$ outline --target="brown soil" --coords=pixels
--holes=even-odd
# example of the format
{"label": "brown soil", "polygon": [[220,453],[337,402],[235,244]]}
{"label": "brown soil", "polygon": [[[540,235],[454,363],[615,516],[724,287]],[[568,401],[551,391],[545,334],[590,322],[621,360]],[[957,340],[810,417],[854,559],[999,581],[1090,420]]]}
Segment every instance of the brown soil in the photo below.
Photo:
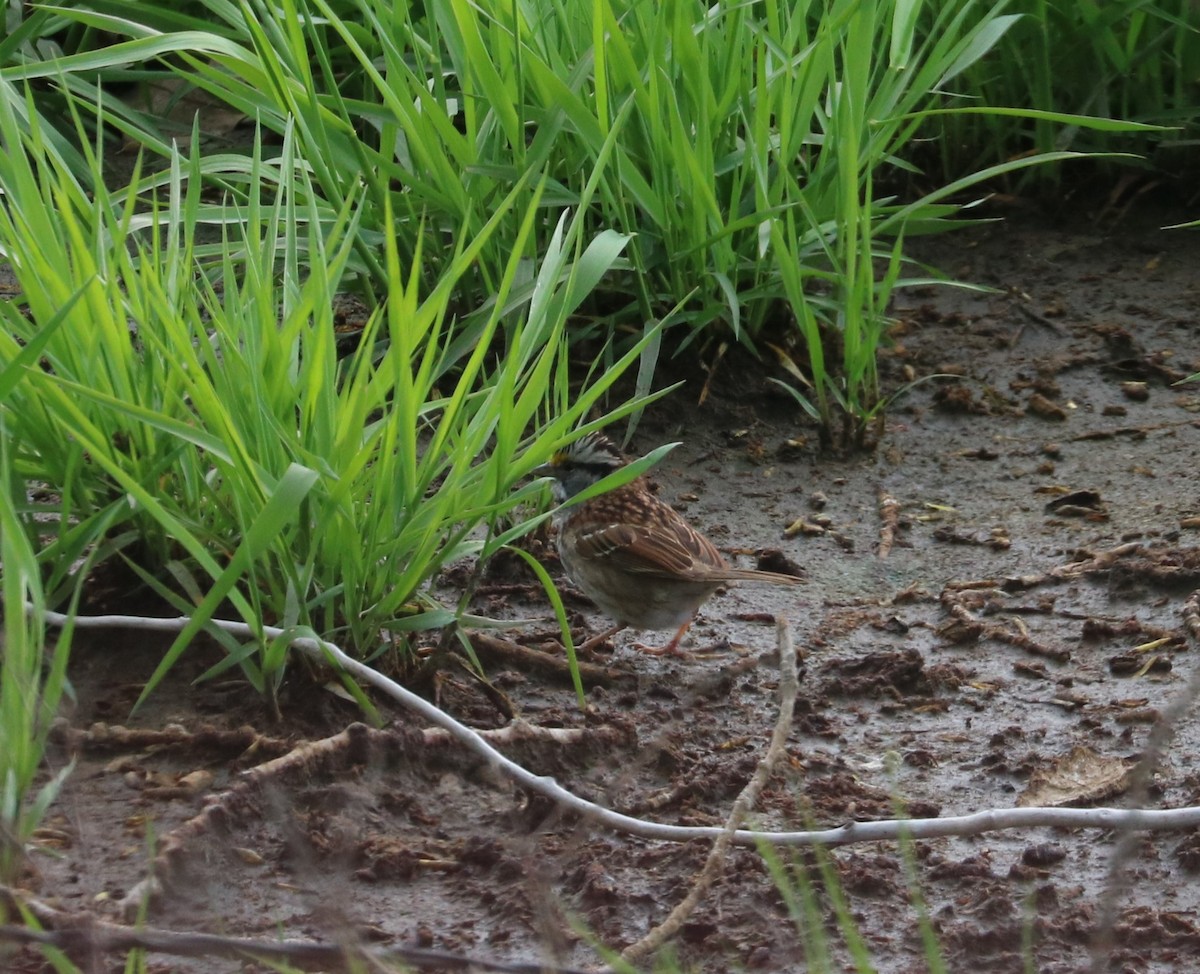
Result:
{"label": "brown soil", "polygon": [[[494,694],[454,666],[443,671],[436,694],[443,707],[474,727],[502,726],[501,696],[532,725],[590,729],[578,743],[524,742],[505,749],[528,767],[605,806],[665,823],[721,824],[761,754],[777,713],[774,614],[788,617],[805,660],[788,754],[750,818],[758,829],[791,830],[893,816],[897,801],[915,818],[1010,807],[1079,745],[1106,768],[1138,758],[1159,713],[1179,694],[1198,659],[1183,627],[1182,604],[1200,585],[1200,386],[1172,384],[1200,367],[1200,241],[1193,232],[1157,230],[1177,214],[1131,216],[1112,226],[1052,224],[1023,214],[923,244],[928,261],[999,293],[922,289],[897,298],[895,344],[883,361],[891,382],[940,371],[962,377],[919,385],[889,415],[883,444],[873,455],[821,456],[786,398],[752,365],[724,362],[701,409],[696,380],[643,421],[633,447],[683,440],[656,474],[664,495],[745,565],[767,547],[803,568],[806,585],[794,591],[738,586],[711,599],[688,638],[689,660],[643,656],[622,633],[590,660],[620,674],[590,688],[585,714],[562,679],[512,659],[484,658]],[[171,851],[165,890],[148,905],[148,922],[173,929],[340,942],[356,933],[382,946],[410,945],[501,960],[595,964],[594,940],[617,949],[641,937],[684,897],[709,847],[647,841],[588,827],[517,789],[453,743],[421,740],[419,722],[381,701],[396,735],[328,757],[311,756],[262,790],[245,789],[202,829],[183,826],[247,770],[361,719],[354,705],[299,678],[284,691],[281,725],[238,683],[190,685],[213,657],[198,647],[133,720],[127,715],[162,646],[134,634],[78,640],[69,726],[84,731],[98,721],[167,733],[145,737],[62,733],[52,764],[77,763],[40,836],[27,885],[60,909],[115,919],[159,850]],[[1140,838],[1114,872],[1114,834],[1035,829],[919,842],[910,879],[896,843],[850,846],[831,852],[833,867],[875,969],[889,973],[927,970],[913,900],[923,897],[949,970],[1071,972],[1088,969],[1098,925],[1111,934],[1099,971],[1195,971],[1200,953],[1200,854],[1193,834],[1165,832]],[[802,940],[760,854],[739,848],[671,947],[688,970],[797,971],[807,967]],[[1198,804],[1200,727],[1186,718],[1152,782],[1148,802],[1161,808]],[[480,585],[475,611],[508,617],[549,614],[528,574],[504,561]],[[1118,805],[1131,800],[1123,773],[1084,782],[1076,804]],[[239,961],[153,957],[153,970],[232,971]],[[837,970],[848,955],[827,894],[819,895]],[[567,600],[582,628],[594,633],[607,624],[580,597]],[[508,635],[536,648],[553,637],[549,622]],[[899,510],[890,553],[879,550],[891,501]],[[5,960],[11,970],[40,970],[30,953]],[[1111,885],[1113,923],[1101,919]]]}

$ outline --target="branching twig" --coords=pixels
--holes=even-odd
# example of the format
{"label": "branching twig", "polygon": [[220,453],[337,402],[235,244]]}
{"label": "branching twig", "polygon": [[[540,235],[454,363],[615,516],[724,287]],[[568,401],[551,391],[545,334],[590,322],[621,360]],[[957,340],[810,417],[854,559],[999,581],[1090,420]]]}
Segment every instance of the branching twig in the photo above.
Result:
{"label": "branching twig", "polygon": [[[950,818],[853,822],[837,828],[797,832],[762,832],[738,829],[731,838],[737,845],[754,846],[761,842],[784,846],[843,845],[861,842],[893,841],[905,836],[914,839],[982,834],[989,831],[1043,826],[1131,831],[1174,830],[1200,826],[1200,805],[1170,810],[1103,808],[1082,809],[1033,807],[991,810]],[[725,830],[720,827],[673,826],[649,822],[606,809],[572,794],[550,777],[536,775],[494,749],[482,737],[441,710],[330,644],[309,638],[295,638],[292,646],[319,660],[333,659],[354,677],[372,685],[424,719],[446,731],[515,782],[598,825],[650,839],[678,841],[718,838]],[[75,628],[122,628],[177,632],[189,624],[187,619],[150,619],[126,616],[74,617]],[[244,638],[274,638],[284,633],[275,627],[263,626],[257,631],[244,623],[213,619],[210,623]],[[67,615],[46,611],[43,618],[50,625],[64,625],[68,620]]]}
{"label": "branching twig", "polygon": [[239,782],[208,805],[199,813],[163,837],[159,844],[151,875],[130,888],[119,903],[126,920],[136,917],[144,901],[159,893],[163,885],[170,886],[180,869],[189,841],[241,817],[243,809],[254,804],[253,799],[267,783],[303,775],[307,776],[337,757],[359,762],[366,758],[370,729],[356,722],[334,737],[305,742],[286,754],[242,772]]}
{"label": "branching twig", "polygon": [[1015,646],[1035,655],[1047,658],[1060,663],[1068,661],[1071,657],[1067,650],[1047,646],[1034,639],[1018,619],[1013,619],[1014,628],[1009,628],[998,623],[983,620],[969,610],[966,603],[972,595],[978,596],[973,590],[947,587],[943,591],[941,597],[942,604],[950,615],[970,631],[974,638],[989,638]]}
{"label": "branching twig", "polygon": [[786,740],[791,729],[798,686],[795,651],[787,620],[782,618],[777,621],[777,641],[780,657],[780,709],[770,742],[754,773],[733,804],[723,830],[714,843],[706,862],[687,895],[672,911],[664,921],[622,952],[623,959],[631,961],[640,959],[655,951],[679,931],[721,871],[734,835],[756,803],[762,790],[785,751]]}
{"label": "branching twig", "polygon": [[[1007,591],[1036,587],[1053,582],[1071,581],[1091,574],[1095,574],[1110,570],[1117,561],[1126,556],[1140,552],[1143,546],[1137,542],[1128,542],[1099,553],[1087,559],[1054,567],[1043,573],[1036,575],[1008,577],[999,582],[989,583],[987,587],[1000,587]],[[978,587],[975,583],[950,583],[947,588]]]}

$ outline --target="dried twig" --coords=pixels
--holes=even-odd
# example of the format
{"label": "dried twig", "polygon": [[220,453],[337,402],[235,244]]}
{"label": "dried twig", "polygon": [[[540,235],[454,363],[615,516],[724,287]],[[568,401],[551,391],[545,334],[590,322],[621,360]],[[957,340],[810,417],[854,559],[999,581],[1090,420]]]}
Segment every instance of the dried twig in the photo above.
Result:
{"label": "dried twig", "polygon": [[878,488],[878,508],[881,524],[877,558],[882,559],[887,558],[893,546],[899,525],[900,503],[882,487]]}
{"label": "dried twig", "polygon": [[1143,439],[1151,432],[1198,425],[1197,420],[1180,420],[1175,421],[1138,425],[1125,426],[1107,429],[1101,429],[1082,432],[1070,438],[1072,442],[1103,440],[1111,439],[1120,436],[1129,436],[1135,439]]}
{"label": "dried twig", "polygon": [[191,731],[180,724],[170,724],[162,728],[130,728],[98,722],[85,729],[72,727],[65,718],[59,718],[51,728],[51,741],[71,751],[87,750],[92,751],[138,750],[182,747],[223,751],[238,751],[244,755],[279,755],[289,751],[296,745],[288,740],[263,736],[251,726],[245,726],[234,729],[224,729],[205,724]]}
{"label": "dried twig", "polygon": [[756,803],[762,790],[785,751],[786,740],[791,729],[798,686],[795,650],[787,620],[782,618],[777,621],[777,641],[780,657],[780,709],[770,742],[754,773],[733,804],[723,830],[714,843],[705,864],[685,898],[675,907],[664,921],[622,952],[622,958],[628,961],[638,960],[655,951],[679,931],[721,871],[735,833]]}
{"label": "dried twig", "polygon": [[[473,647],[480,658],[497,658],[508,664],[515,664],[568,682],[571,678],[570,662],[563,656],[556,656],[482,631],[472,631],[467,634]],[[633,673],[582,661],[578,661],[578,668],[582,682],[586,685],[610,685],[619,681],[633,679]]]}
{"label": "dried twig", "polygon": [[1182,612],[1185,627],[1193,642],[1200,646],[1200,590],[1192,594],[1184,605]]}

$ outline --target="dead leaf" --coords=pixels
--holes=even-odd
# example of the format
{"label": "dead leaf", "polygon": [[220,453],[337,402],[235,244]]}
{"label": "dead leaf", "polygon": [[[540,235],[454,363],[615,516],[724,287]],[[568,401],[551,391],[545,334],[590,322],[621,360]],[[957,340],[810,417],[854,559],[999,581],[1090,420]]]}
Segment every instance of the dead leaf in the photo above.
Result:
{"label": "dead leaf", "polygon": [[1068,416],[1066,409],[1051,400],[1043,394],[1035,392],[1029,398],[1027,402],[1027,409],[1033,414],[1042,418],[1055,421],[1065,421]]}
{"label": "dead leaf", "polygon": [[1105,757],[1085,746],[1077,745],[1064,757],[1051,766],[1034,771],[1027,787],[1017,800],[1017,807],[1043,806],[1052,807],[1089,804],[1122,793],[1127,789],[1133,762],[1124,759]]}

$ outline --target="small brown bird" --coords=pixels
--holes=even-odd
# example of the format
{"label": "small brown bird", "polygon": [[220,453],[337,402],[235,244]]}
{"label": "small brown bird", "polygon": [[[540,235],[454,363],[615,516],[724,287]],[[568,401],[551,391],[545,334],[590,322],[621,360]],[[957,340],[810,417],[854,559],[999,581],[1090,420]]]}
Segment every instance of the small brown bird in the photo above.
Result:
{"label": "small brown bird", "polygon": [[[677,648],[700,606],[722,585],[734,580],[794,585],[801,580],[790,575],[731,567],[712,543],[651,492],[645,479],[640,477],[625,485],[561,510],[555,515],[560,559],[573,582],[607,614],[623,626],[654,630],[676,629],[674,636],[661,648],[637,647],[649,653],[683,655]],[[593,431],[557,453],[534,473],[554,478],[553,493],[560,505],[629,462],[608,437]]]}

